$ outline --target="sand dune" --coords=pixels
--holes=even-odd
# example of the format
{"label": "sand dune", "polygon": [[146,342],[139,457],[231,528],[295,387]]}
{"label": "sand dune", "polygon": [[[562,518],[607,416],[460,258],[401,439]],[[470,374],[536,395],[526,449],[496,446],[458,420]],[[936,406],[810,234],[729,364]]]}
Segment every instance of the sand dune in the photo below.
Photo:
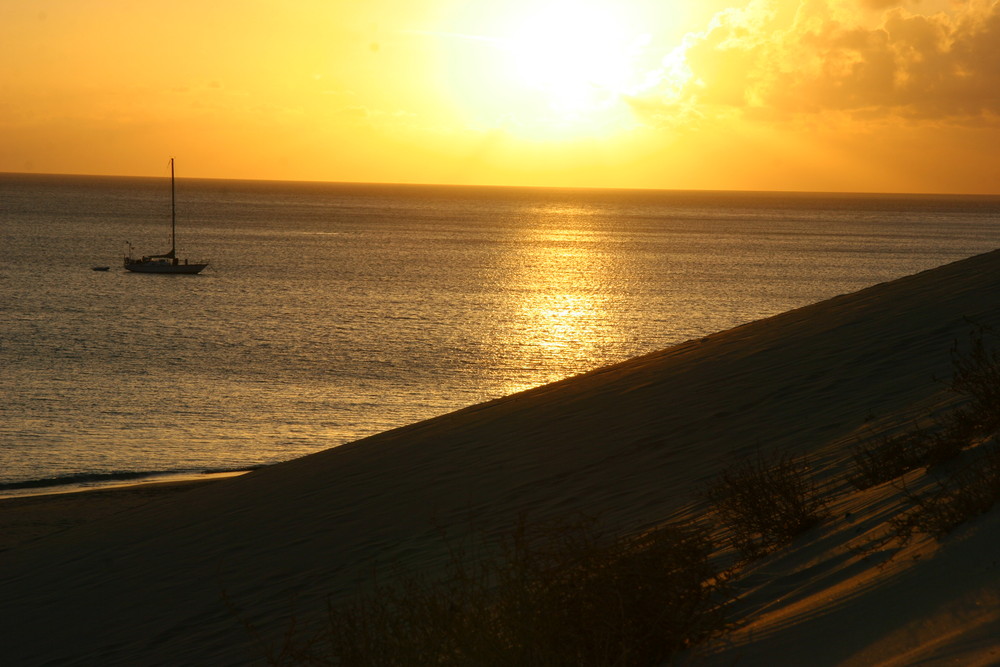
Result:
{"label": "sand dune", "polygon": [[[503,530],[523,510],[540,519],[583,510],[625,527],[644,527],[692,511],[691,494],[724,465],[757,447],[811,453],[830,480],[845,466],[846,444],[858,433],[897,426],[950,400],[938,378],[949,375],[949,346],[969,331],[968,318],[1000,327],[1000,252],[993,252],[746,325],[567,380],[460,411],[229,480],[206,485],[0,552],[0,642],[7,664],[245,664],[261,658],[260,649],[222,601],[223,592],[248,620],[267,631],[280,632],[292,613],[303,617],[370,582],[372,563],[436,564],[444,557],[440,529],[459,535],[470,526]],[[791,549],[756,565],[748,580],[753,587],[743,602],[750,624],[701,656],[719,664],[911,664],[920,660],[998,660],[997,516],[987,516],[941,546],[920,540],[887,564],[850,557],[849,544],[876,532],[894,500],[870,493],[843,495],[836,519],[809,533]]]}

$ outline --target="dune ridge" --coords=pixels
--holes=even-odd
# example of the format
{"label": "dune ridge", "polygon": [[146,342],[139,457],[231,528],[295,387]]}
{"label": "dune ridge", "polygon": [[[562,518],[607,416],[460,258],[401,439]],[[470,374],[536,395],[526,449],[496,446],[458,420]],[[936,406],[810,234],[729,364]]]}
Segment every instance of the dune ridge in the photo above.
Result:
{"label": "dune ridge", "polygon": [[[278,635],[292,613],[304,617],[369,584],[373,562],[433,567],[445,557],[440,531],[504,530],[522,510],[542,519],[582,511],[634,530],[699,511],[692,494],[725,465],[756,448],[811,454],[819,471],[831,478],[847,459],[846,445],[859,433],[896,427],[952,401],[940,379],[948,376],[950,344],[968,334],[971,320],[999,327],[1000,252],[992,252],[751,323],[605,368],[199,488],[0,552],[0,642],[11,664],[246,664],[261,658],[260,649],[222,601],[222,593],[252,624]],[[919,568],[860,566],[838,551],[857,531],[877,528],[864,512],[892,499],[848,498],[841,514],[863,518],[833,522],[811,534],[807,543],[757,566],[758,588],[745,598],[748,625],[702,656],[719,664],[775,664],[776,656],[811,656],[809,664],[864,664],[957,656],[990,656],[998,627],[986,604],[997,583],[995,561],[969,561],[972,553],[996,554],[995,511],[957,541],[961,548],[913,545]],[[941,583],[921,595],[922,581],[945,578],[946,564],[963,581],[961,594],[950,595]],[[964,611],[960,624],[950,608]]]}

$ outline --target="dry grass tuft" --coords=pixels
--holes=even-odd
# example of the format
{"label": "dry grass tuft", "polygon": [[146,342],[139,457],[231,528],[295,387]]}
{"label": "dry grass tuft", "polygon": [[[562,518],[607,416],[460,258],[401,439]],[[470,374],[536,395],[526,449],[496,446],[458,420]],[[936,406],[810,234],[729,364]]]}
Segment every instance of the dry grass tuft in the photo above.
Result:
{"label": "dry grass tuft", "polygon": [[406,575],[345,606],[329,608],[328,629],[306,642],[291,642],[269,661],[274,664],[341,665],[538,665],[658,665],[672,654],[718,633],[724,626],[723,608],[725,584],[708,560],[713,546],[704,532],[691,526],[671,525],[631,538],[603,536],[592,521],[528,526],[523,520],[511,536],[481,547],[493,557],[474,557],[464,550],[453,551],[446,578],[434,580],[418,575]]}
{"label": "dry grass tuft", "polygon": [[940,540],[961,524],[989,511],[1000,499],[1000,448],[993,447],[975,462],[955,474],[938,481],[932,491],[921,494],[910,493],[904,489],[907,501],[913,506],[911,510],[893,522],[894,531],[905,543],[914,532],[926,533]]}
{"label": "dry grass tuft", "polygon": [[885,437],[875,442],[861,442],[852,449],[853,472],[847,480],[858,490],[863,490],[898,478],[910,471],[924,467],[930,469],[944,464],[958,457],[971,440],[965,411],[957,410],[948,416],[935,432],[919,427],[899,435]]}
{"label": "dry grass tuft", "polygon": [[1000,350],[987,346],[986,335],[993,333],[981,326],[969,334],[969,343],[963,347],[956,341],[950,352],[953,374],[949,385],[953,391],[967,400],[966,405],[953,410],[931,428],[916,428],[903,434],[884,438],[880,441],[859,443],[852,450],[853,472],[847,480],[857,489],[863,490],[900,477],[910,471],[923,467],[930,469],[954,460],[978,438],[996,433],[1000,428]]}
{"label": "dry grass tuft", "polygon": [[972,435],[987,435],[1000,431],[1000,348],[987,346],[986,335],[996,335],[990,330],[981,326],[970,334],[968,344],[965,350],[956,342],[951,351],[953,374],[951,384],[952,390],[969,399],[969,406],[962,414],[963,420]]}
{"label": "dry grass tuft", "polygon": [[856,489],[863,490],[897,478],[910,471],[922,467],[926,460],[926,453],[930,447],[931,437],[927,431],[919,429],[895,436],[887,436],[876,442],[859,442],[852,450],[851,455],[854,471],[847,479]]}
{"label": "dry grass tuft", "polygon": [[790,542],[798,535],[822,521],[825,516],[825,503],[810,475],[810,469],[806,459],[783,455],[766,458],[759,454],[755,457],[734,465],[722,472],[704,495],[711,505],[732,546],[746,559],[756,558]]}

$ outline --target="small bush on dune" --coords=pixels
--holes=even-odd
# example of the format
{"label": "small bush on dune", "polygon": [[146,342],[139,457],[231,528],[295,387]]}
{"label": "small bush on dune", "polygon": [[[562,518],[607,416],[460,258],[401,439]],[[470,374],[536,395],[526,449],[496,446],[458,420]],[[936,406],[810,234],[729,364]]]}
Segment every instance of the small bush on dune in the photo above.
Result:
{"label": "small bush on dune", "polygon": [[854,471],[847,479],[856,489],[863,490],[900,477],[906,473],[923,467],[930,468],[941,465],[956,458],[969,443],[971,437],[964,411],[956,411],[945,419],[939,430],[935,432],[920,428],[897,435],[884,437],[875,442],[860,443],[852,449],[851,456]]}
{"label": "small bush on dune", "polygon": [[589,521],[570,525],[519,526],[512,536],[487,547],[501,558],[473,558],[463,551],[453,551],[446,578],[435,581],[422,576],[405,576],[361,599],[329,610],[329,629],[309,642],[286,647],[284,654],[271,659],[276,664],[395,665],[658,665],[673,653],[718,633],[724,625],[720,598],[725,586],[708,560],[713,547],[703,531],[687,526],[671,525],[634,538],[605,538]]}
{"label": "small bush on dune", "polygon": [[955,392],[969,399],[969,406],[961,416],[974,435],[989,435],[1000,429],[1000,349],[988,347],[985,340],[986,333],[993,333],[984,327],[980,327],[971,334],[968,347],[963,351],[956,341],[951,351],[951,357],[953,372],[951,387]]}
{"label": "small bush on dune", "polygon": [[722,472],[705,494],[734,548],[746,558],[752,559],[788,543],[798,535],[821,521],[825,514],[825,504],[809,474],[809,467],[805,459],[782,454],[768,459],[758,453],[756,457],[734,465]]}
{"label": "small bush on dune", "polygon": [[963,411],[959,410],[952,413],[945,421],[940,430],[932,435],[931,440],[925,454],[924,464],[929,470],[956,459],[971,442],[973,435],[963,417]]}
{"label": "small bush on dune", "polygon": [[925,533],[941,539],[959,525],[990,510],[1000,499],[1000,449],[994,447],[977,461],[963,470],[939,482],[933,491],[920,495],[904,492],[913,509],[895,521],[893,526],[897,535],[907,541],[914,531]]}
{"label": "small bush on dune", "polygon": [[1000,430],[1000,350],[989,348],[985,342],[986,329],[980,327],[970,335],[968,345],[963,348],[956,341],[950,352],[953,373],[950,386],[953,391],[968,400],[968,404],[953,410],[939,421],[935,431],[920,428],[895,436],[883,438],[880,442],[858,444],[852,452],[854,472],[848,479],[857,489],[865,489],[897,478],[910,471],[923,467],[932,468],[953,460],[978,437],[992,434]]}
{"label": "small bush on dune", "polygon": [[899,477],[905,473],[923,466],[927,459],[927,453],[932,446],[932,437],[924,430],[918,429],[898,436],[884,437],[876,442],[860,443],[853,448],[851,454],[854,471],[848,480],[854,487],[860,490],[866,489]]}

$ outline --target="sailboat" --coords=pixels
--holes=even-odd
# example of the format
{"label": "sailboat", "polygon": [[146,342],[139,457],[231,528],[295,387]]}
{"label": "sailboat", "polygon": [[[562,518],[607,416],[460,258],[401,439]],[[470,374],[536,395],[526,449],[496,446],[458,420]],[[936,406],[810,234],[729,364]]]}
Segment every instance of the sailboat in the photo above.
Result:
{"label": "sailboat", "polygon": [[151,255],[134,258],[132,245],[128,242],[128,250],[124,257],[124,268],[131,272],[169,274],[197,274],[206,267],[209,263],[189,263],[187,259],[179,260],[176,255],[175,232],[176,228],[175,195],[174,158],[170,158],[171,178],[171,248],[169,252],[158,255]]}

